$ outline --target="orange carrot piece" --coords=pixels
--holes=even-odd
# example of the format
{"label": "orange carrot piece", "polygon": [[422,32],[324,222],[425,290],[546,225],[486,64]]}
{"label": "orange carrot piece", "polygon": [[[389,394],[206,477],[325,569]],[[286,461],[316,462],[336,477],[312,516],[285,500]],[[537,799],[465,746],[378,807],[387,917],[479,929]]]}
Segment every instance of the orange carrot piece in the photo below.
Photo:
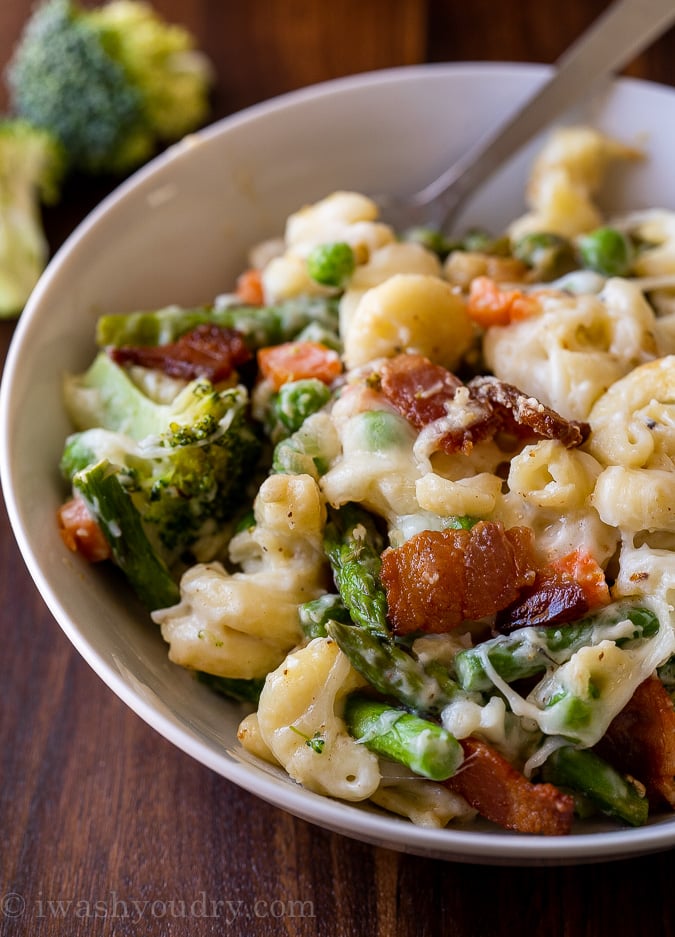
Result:
{"label": "orange carrot piece", "polygon": [[290,342],[260,349],[257,354],[259,368],[264,378],[268,380],[276,390],[289,381],[315,378],[327,384],[331,383],[342,373],[342,365],[339,354],[321,343],[309,341],[305,342]]}
{"label": "orange carrot piece", "polygon": [[457,773],[444,783],[448,788],[464,797],[480,815],[504,828],[518,832],[545,835],[565,835],[571,831],[574,809],[574,799],[551,784],[545,783],[534,784],[518,771],[498,752],[486,742],[473,738],[466,738],[461,741],[465,756],[465,760]]}
{"label": "orange carrot piece", "polygon": [[494,326],[505,326],[537,314],[542,310],[536,296],[514,289],[503,289],[492,279],[486,276],[479,276],[472,280],[468,299],[467,312],[470,318],[483,328]]}
{"label": "orange carrot piece", "polygon": [[241,273],[236,282],[236,295],[245,305],[263,305],[264,301],[264,294],[261,275],[261,271],[255,268],[251,268]]}
{"label": "orange carrot piece", "polygon": [[610,601],[610,595],[604,572],[602,568],[588,551],[583,548],[579,548],[550,564],[552,568],[570,576],[581,586],[588,603],[589,609],[607,605]]}
{"label": "orange carrot piece", "polygon": [[91,515],[84,500],[78,495],[63,504],[57,513],[60,534],[65,544],[71,551],[81,553],[89,562],[99,562],[110,558],[111,554],[109,545],[99,525]]}

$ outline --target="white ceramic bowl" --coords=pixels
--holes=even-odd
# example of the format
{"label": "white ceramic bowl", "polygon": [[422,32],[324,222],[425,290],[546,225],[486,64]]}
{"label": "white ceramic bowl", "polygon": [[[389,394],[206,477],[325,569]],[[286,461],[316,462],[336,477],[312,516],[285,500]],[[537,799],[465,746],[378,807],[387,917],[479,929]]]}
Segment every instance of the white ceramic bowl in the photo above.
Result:
{"label": "white ceramic bowl", "polygon": [[[22,316],[7,362],[1,398],[2,455],[1,474],[11,521],[26,563],[48,607],[81,654],[115,693],[161,734],[201,762],[269,802],[323,827],[374,843],[426,855],[468,862],[538,864],[607,860],[660,849],[675,845],[675,818],[658,819],[635,831],[600,825],[561,839],[516,835],[483,826],[432,831],[369,808],[341,803],[307,792],[270,767],[247,755],[235,740],[240,711],[195,682],[188,673],[170,663],[159,632],[112,571],[89,567],[64,549],[53,518],[64,493],[57,466],[68,425],[59,400],[62,372],[83,370],[94,355],[94,325],[98,315],[172,303],[200,303],[230,288],[251,244],[280,232],[286,216],[303,204],[340,188],[369,192],[413,190],[434,177],[506,109],[526,97],[548,72],[544,66],[478,65],[424,66],[373,73],[316,86],[272,100],[219,122],[161,156],[114,192],[75,232],[50,264]],[[618,209],[675,205],[675,91],[624,79],[574,115],[624,139],[645,146],[650,158],[642,165],[622,170],[609,180],[604,203]],[[465,209],[465,218],[496,230],[522,211],[524,181],[539,139],[531,144],[486,186],[479,197]]]}

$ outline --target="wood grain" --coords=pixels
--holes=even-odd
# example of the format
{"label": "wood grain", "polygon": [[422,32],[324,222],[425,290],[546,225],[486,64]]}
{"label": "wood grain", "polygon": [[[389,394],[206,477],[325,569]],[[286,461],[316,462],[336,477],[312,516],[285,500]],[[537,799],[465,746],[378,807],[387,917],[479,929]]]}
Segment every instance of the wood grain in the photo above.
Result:
{"label": "wood grain", "polygon": [[[675,934],[675,913],[670,896],[673,852],[630,860],[579,867],[521,869],[438,862],[366,845],[312,826],[270,806],[188,758],[145,725],[108,690],[71,647],[39,597],[19,555],[3,508],[0,512],[0,592],[2,596],[0,676],[0,935],[39,937],[109,935],[300,935],[310,937],[419,937],[545,934],[549,937],[592,937],[621,933]],[[258,0],[242,3],[202,0],[156,0],[162,13],[192,28],[216,65],[215,118],[260,100],[309,83],[366,70],[414,62],[491,59],[551,62],[606,4],[598,0],[499,0],[475,0],[464,4],[447,0]],[[109,181],[70,183],[61,206],[45,214],[46,226],[54,248],[111,187]],[[633,65],[629,73],[674,85],[675,38],[671,32]],[[0,68],[7,62],[32,0],[13,0],[0,6]],[[0,358],[4,360],[14,325],[0,323]]]}

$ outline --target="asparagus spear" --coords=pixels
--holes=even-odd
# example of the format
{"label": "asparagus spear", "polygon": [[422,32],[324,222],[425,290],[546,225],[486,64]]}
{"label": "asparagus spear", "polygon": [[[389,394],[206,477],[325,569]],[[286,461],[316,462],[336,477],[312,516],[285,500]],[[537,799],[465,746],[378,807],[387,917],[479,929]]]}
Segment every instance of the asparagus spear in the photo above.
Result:
{"label": "asparagus spear", "polygon": [[331,331],[337,331],[337,302],[334,298],[314,297],[301,297],[267,307],[246,306],[202,307],[187,309],[176,306],[170,306],[157,310],[120,314],[104,315],[98,320],[96,338],[98,347],[130,345],[159,345],[174,341],[183,334],[202,324],[212,324],[237,330],[242,334],[251,350],[291,340],[304,328],[312,322],[319,322]]}
{"label": "asparagus spear", "polygon": [[325,594],[315,599],[307,602],[299,606],[300,625],[306,638],[324,637],[328,636],[327,627],[329,621],[334,620],[346,624],[351,624],[351,619],[342,599],[339,595],[331,594]]}
{"label": "asparagus spear", "polygon": [[381,554],[384,544],[371,516],[356,504],[346,504],[338,510],[333,510],[324,532],[324,547],[332,568],[337,587],[354,623],[373,635],[388,639],[390,634],[387,622],[387,609],[386,594],[380,582]]}
{"label": "asparagus spear", "polygon": [[558,749],[550,755],[545,764],[544,771],[545,780],[558,786],[581,792],[597,805],[602,812],[618,818],[633,826],[640,826],[647,820],[649,806],[646,797],[636,786],[591,750],[565,746]]}
{"label": "asparagus spear", "polygon": [[344,716],[350,734],[372,751],[382,756],[404,764],[417,774],[436,781],[443,781],[455,774],[463,760],[463,750],[457,739],[438,724],[380,702],[358,694],[353,694],[347,699]]}
{"label": "asparagus spear", "polygon": [[659,623],[657,616],[649,609],[632,605],[626,601],[615,603],[577,622],[556,627],[522,628],[509,635],[499,636],[459,653],[454,662],[458,682],[466,691],[488,691],[493,687],[484,667],[485,656],[500,677],[508,683],[543,672],[551,663],[562,664],[582,647],[594,644],[609,636],[608,629],[620,622],[628,619],[634,627],[631,633],[618,639],[616,643],[621,646],[631,640],[651,637],[658,631]]}
{"label": "asparagus spear", "polygon": [[451,680],[431,673],[414,657],[392,642],[364,628],[331,620],[327,625],[327,632],[349,659],[353,667],[377,690],[384,696],[395,699],[408,709],[420,715],[436,715],[461,691]]}

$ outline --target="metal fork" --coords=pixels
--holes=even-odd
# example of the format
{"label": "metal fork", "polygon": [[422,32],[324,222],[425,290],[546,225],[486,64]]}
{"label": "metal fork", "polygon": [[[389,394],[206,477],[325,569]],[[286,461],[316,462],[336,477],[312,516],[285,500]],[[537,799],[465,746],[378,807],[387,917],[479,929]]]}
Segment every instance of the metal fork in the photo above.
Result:
{"label": "metal fork", "polygon": [[630,62],[644,49],[666,31],[675,20],[675,0],[616,0],[572,45],[557,61],[551,78],[503,122],[483,135],[443,174],[417,192],[401,196],[373,196],[380,206],[382,218],[398,230],[423,225],[446,231],[469,196],[518,149],[580,99],[598,79],[606,78]]}

